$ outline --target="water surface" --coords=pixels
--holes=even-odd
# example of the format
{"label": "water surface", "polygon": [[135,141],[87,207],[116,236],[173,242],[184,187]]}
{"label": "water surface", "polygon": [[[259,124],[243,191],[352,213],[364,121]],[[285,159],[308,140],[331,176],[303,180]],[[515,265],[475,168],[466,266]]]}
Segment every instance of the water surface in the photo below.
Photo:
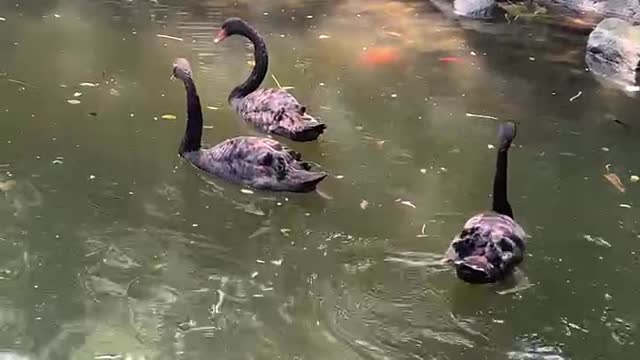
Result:
{"label": "water surface", "polygon": [[[594,79],[584,66],[584,37],[521,22],[494,24],[460,24],[448,20],[424,2],[355,0],[199,1],[8,0],[0,4],[0,334],[0,358],[17,359],[212,359],[632,359],[638,350],[638,300],[640,187],[628,179],[639,172],[637,99]],[[330,127],[319,143],[288,143],[332,175],[320,185],[321,194],[246,193],[239,187],[200,174],[176,155],[185,120],[184,87],[170,80],[172,60],[179,55],[191,60],[205,110],[206,143],[256,132],[238,121],[225,102],[228,92],[246,76],[252,63],[250,45],[236,36],[214,46],[213,35],[227,16],[246,17],[266,36],[272,64],[264,86],[275,86],[274,76]],[[497,121],[485,116],[519,122],[519,134],[510,159],[510,191],[516,216],[531,236],[527,259],[514,279],[496,286],[463,285],[438,260],[467,217],[489,206]],[[361,59],[366,49],[389,48],[398,56],[391,65],[369,65]],[[615,172],[627,188],[622,194],[602,176]]]}

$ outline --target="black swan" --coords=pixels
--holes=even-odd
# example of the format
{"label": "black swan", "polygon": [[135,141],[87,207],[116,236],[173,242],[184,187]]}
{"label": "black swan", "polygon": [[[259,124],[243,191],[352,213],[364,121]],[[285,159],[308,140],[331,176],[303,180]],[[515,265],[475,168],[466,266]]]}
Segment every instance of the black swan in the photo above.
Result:
{"label": "black swan", "polygon": [[325,173],[308,171],[312,168],[308,163],[301,161],[301,155],[272,139],[255,137],[238,137],[227,140],[211,148],[203,149],[201,143],[203,124],[202,112],[199,98],[193,78],[190,64],[186,59],[178,58],[173,65],[173,76],[183,81],[186,89],[187,105],[187,122],[185,134],[179,149],[180,155],[201,170],[232,182],[241,184],[258,189],[275,191],[308,192],[315,190],[318,183],[326,177]]}
{"label": "black swan", "polygon": [[492,283],[502,279],[511,272],[515,266],[523,260],[525,248],[525,233],[523,229],[514,219],[513,212],[507,198],[507,173],[508,151],[516,134],[516,128],[514,123],[508,122],[500,125],[499,132],[499,144],[493,188],[493,202],[492,211],[479,214],[468,220],[464,226],[462,231],[452,242],[446,254],[446,260],[455,265],[457,275],[461,280],[471,283]]}
{"label": "black swan", "polygon": [[243,120],[250,123],[261,131],[282,136],[292,140],[304,142],[314,140],[326,130],[326,125],[319,122],[306,112],[306,107],[301,105],[293,96],[283,89],[258,89],[265,77],[268,66],[268,55],[266,45],[261,35],[253,27],[243,20],[238,18],[230,18],[225,21],[214,42],[218,43],[227,37],[237,34],[246,37],[253,43],[254,49],[255,65],[250,75],[244,83],[234,88],[228,98],[230,104]]}

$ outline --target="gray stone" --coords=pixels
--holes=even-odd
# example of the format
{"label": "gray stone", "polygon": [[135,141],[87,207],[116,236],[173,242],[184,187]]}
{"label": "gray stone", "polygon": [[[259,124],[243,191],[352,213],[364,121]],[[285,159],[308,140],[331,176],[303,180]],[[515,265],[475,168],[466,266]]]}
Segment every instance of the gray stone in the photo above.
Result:
{"label": "gray stone", "polygon": [[587,44],[587,49],[585,57],[586,62],[590,70],[595,74],[606,78],[621,85],[628,86],[634,86],[638,84],[638,65],[640,62],[640,26],[633,26],[629,22],[615,18],[607,18],[599,23],[598,25],[590,35]]}
{"label": "gray stone", "polygon": [[492,18],[493,14],[497,5],[495,0],[454,0],[454,11],[457,15],[465,17],[476,18]]}
{"label": "gray stone", "polygon": [[625,19],[634,22],[640,22],[640,0],[545,0],[543,2],[559,4],[571,9],[582,12],[590,12],[600,14],[609,17],[615,17]]}

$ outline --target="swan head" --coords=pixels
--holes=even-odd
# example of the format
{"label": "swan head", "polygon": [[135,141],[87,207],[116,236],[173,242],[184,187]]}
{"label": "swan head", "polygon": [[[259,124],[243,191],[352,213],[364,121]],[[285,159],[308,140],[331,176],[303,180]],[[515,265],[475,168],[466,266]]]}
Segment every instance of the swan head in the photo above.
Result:
{"label": "swan head", "polygon": [[251,26],[245,21],[241,19],[236,17],[226,19],[213,42],[217,43],[221,41],[230,36],[237,34],[245,34],[248,32],[255,32]]}
{"label": "swan head", "polygon": [[182,58],[177,58],[173,64],[173,77],[177,78],[183,81],[192,77],[192,72],[191,67],[189,63],[186,59]]}

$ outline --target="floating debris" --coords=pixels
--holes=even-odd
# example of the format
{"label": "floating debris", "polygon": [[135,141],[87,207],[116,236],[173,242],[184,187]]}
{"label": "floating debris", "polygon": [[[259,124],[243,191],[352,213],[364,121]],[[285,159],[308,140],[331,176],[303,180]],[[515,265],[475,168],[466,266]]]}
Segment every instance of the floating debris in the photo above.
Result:
{"label": "floating debris", "polygon": [[6,18],[2,17],[0,17],[0,21],[6,21]]}
{"label": "floating debris", "polygon": [[583,237],[586,240],[600,246],[611,247],[612,247],[612,245],[601,237],[593,236],[586,234],[584,234]]}
{"label": "floating debris", "polygon": [[82,93],[80,92],[76,92],[72,95],[75,97],[79,97],[82,96]]}
{"label": "floating debris", "polygon": [[427,169],[425,168],[421,168],[420,171],[422,174],[426,174],[427,173]]}
{"label": "floating debris", "polygon": [[184,41],[184,39],[182,38],[172,36],[163,34],[157,34],[156,36],[160,38],[163,38],[173,40],[180,41]]}
{"label": "floating debris", "polygon": [[633,183],[638,182],[640,179],[637,175],[631,175],[629,181]]}
{"label": "floating debris", "polygon": [[213,106],[207,106],[207,109],[213,110],[217,110],[220,108]]}
{"label": "floating debris", "polygon": [[362,200],[360,204],[361,209],[365,210],[368,207],[369,203],[367,200]]}
{"label": "floating debris", "polygon": [[417,238],[423,238],[428,237],[430,236],[425,233],[426,228],[426,224],[422,224],[422,225],[421,229],[420,234],[416,235]]}
{"label": "floating debris", "polygon": [[68,99],[67,101],[69,104],[76,105],[81,103],[81,101],[76,99]]}
{"label": "floating debris", "polygon": [[627,192],[623,184],[620,179],[616,174],[612,173],[608,173],[603,175],[616,189],[622,193],[623,193]]}
{"label": "floating debris", "polygon": [[37,87],[29,83],[22,81],[14,79],[9,78],[5,79],[10,82],[16,83],[27,87],[35,88]]}
{"label": "floating debris", "polygon": [[497,117],[492,116],[488,115],[475,114],[471,113],[466,113],[465,115],[468,117],[480,118],[487,119],[495,120],[499,120],[499,118]]}
{"label": "floating debris", "polygon": [[400,199],[397,199],[396,202],[398,202],[403,205],[414,208],[415,209],[417,208],[414,204],[409,201]]}
{"label": "floating debris", "polygon": [[254,194],[254,192],[253,191],[249,189],[244,189],[244,188],[240,190],[242,192],[240,193],[249,194]]}
{"label": "floating debris", "polygon": [[279,89],[283,90],[287,90],[294,89],[294,87],[290,86],[281,86],[280,82],[278,80],[275,75],[271,74],[272,78],[278,87]]}
{"label": "floating debris", "polygon": [[619,207],[623,208],[627,208],[630,209],[631,207],[631,205],[622,203],[623,204],[619,204]]}
{"label": "floating debris", "polygon": [[113,96],[119,96],[120,94],[120,92],[116,89],[112,88],[109,90],[109,94]]}
{"label": "floating debris", "polygon": [[488,149],[493,149],[496,147],[494,145],[490,144],[487,145]]}
{"label": "floating debris", "polygon": [[80,83],[79,86],[84,87],[97,87],[98,85],[98,84],[90,82],[82,82],[84,83]]}
{"label": "floating debris", "polygon": [[568,100],[571,102],[572,102],[578,98],[582,95],[582,91],[579,91],[579,92]]}
{"label": "floating debris", "polygon": [[175,115],[171,114],[163,114],[161,117],[162,119],[167,120],[175,120],[178,118]]}
{"label": "floating debris", "polygon": [[322,39],[329,39],[330,37],[330,36],[322,34],[323,35],[321,35],[317,38]]}

